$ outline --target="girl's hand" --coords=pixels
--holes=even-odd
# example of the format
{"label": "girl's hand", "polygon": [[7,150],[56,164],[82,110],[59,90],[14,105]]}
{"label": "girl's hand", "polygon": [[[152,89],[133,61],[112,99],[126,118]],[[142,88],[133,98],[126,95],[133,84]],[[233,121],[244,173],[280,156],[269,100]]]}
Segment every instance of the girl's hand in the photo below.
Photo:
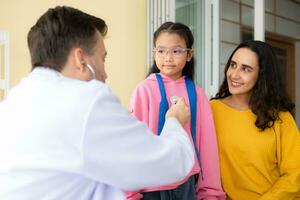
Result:
{"label": "girl's hand", "polygon": [[128,112],[130,115],[133,114],[133,109],[132,108],[128,108]]}

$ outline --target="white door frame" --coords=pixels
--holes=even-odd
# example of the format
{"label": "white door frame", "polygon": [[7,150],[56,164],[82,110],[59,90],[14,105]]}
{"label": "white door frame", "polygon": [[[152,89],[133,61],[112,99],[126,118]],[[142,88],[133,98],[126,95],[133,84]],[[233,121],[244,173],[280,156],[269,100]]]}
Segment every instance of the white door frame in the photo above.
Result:
{"label": "white door frame", "polygon": [[220,44],[219,33],[220,21],[219,12],[220,14],[219,7],[219,0],[205,0],[204,3],[204,22],[205,26],[204,35],[204,72],[205,76],[204,86],[202,86],[206,93],[209,98],[213,96],[217,93],[219,86],[219,71],[220,61],[219,54]]}
{"label": "white door frame", "polygon": [[254,39],[256,40],[265,41],[265,12],[264,14],[265,6],[265,0],[254,0]]}

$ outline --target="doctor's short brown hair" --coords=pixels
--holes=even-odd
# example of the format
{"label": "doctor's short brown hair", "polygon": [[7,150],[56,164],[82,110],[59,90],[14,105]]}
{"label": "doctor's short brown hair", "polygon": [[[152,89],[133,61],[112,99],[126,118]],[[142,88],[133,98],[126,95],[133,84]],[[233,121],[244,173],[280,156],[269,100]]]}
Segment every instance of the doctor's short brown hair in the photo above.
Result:
{"label": "doctor's short brown hair", "polygon": [[65,6],[59,6],[50,9],[40,17],[34,26],[29,31],[27,39],[29,49],[31,57],[32,69],[38,66],[41,66],[51,68],[57,71],[61,71],[68,58],[68,56],[72,48],[79,47],[83,49],[86,53],[91,54],[95,46],[97,39],[97,31],[99,31],[102,36],[106,35],[108,29],[105,21],[101,19],[83,12],[77,9]]}

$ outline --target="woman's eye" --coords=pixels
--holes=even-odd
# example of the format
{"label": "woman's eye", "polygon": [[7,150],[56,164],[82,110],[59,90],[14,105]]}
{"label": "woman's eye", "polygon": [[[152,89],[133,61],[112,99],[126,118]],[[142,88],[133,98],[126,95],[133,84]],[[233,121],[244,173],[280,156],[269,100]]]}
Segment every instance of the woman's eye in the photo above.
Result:
{"label": "woman's eye", "polygon": [[250,72],[249,68],[246,67],[242,69],[245,71],[246,72]]}

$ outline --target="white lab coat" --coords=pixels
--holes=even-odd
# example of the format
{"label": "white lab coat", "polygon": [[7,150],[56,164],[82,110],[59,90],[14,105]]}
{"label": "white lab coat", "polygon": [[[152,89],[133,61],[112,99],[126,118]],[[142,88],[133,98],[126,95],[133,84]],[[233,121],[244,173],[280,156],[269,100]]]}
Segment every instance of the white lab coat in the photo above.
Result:
{"label": "white lab coat", "polygon": [[0,104],[0,200],[89,200],[113,200],[126,199],[123,190],[133,190],[168,184],[179,180],[188,174],[194,163],[193,149],[183,129],[175,118],[167,119],[163,132],[160,137],[153,135],[145,125],[129,115],[106,85],[101,82],[94,80],[86,82],[65,77],[58,72],[42,67],[38,67],[21,81],[19,85],[12,89],[7,99]]}

